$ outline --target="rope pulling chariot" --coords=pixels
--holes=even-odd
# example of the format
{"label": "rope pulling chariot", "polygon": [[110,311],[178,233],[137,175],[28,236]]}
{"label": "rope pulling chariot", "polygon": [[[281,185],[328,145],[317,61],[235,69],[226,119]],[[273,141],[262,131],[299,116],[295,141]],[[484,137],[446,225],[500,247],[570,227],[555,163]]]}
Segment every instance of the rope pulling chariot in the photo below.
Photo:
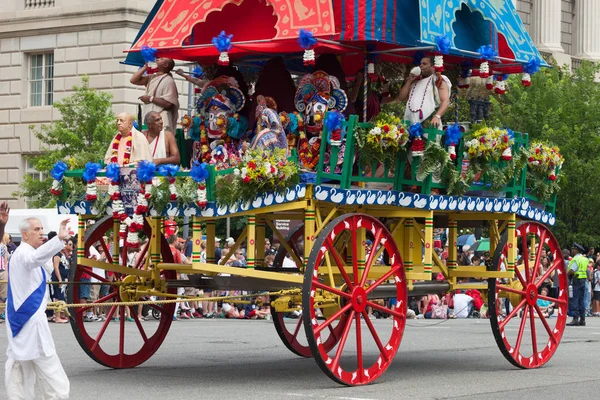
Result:
{"label": "rope pulling chariot", "polygon": [[[65,178],[86,179],[88,200],[66,201],[61,175],[53,189],[61,198],[58,203],[60,213],[79,214],[77,267],[70,270],[68,302],[51,304],[57,310],[74,309],[69,316],[78,343],[93,360],[110,368],[129,368],[142,364],[157,351],[169,330],[176,302],[236,300],[269,295],[274,325],[284,345],[297,356],[314,358],[321,369],[334,381],[351,386],[372,383],[389,367],[401,343],[406,323],[408,297],[473,289],[481,290],[488,307],[492,331],[503,356],[518,368],[538,368],[550,360],[561,340],[567,317],[567,276],[559,245],[547,226],[555,223],[556,195],[544,200],[532,195],[527,180],[540,152],[530,155],[528,135],[505,130],[483,129],[468,141],[455,127],[445,131],[379,120],[376,125],[360,122],[358,116],[340,117],[348,101],[338,83],[317,71],[305,80],[296,100],[297,111],[314,110],[305,130],[299,117],[298,154],[293,150],[268,166],[275,177],[291,165],[311,164],[313,180],[253,193],[248,185],[242,197],[219,198],[219,183],[228,178],[250,183],[259,160],[242,161],[237,167],[218,167],[228,156],[227,143],[210,153],[203,141],[213,125],[200,125],[198,136],[200,161],[218,157],[218,164],[199,164],[190,171],[172,169],[163,174],[137,170],[142,184],[135,211],[126,212],[114,186],[118,186],[118,171],[109,188],[113,205],[96,207],[96,178],[114,176],[114,168],[97,171],[63,171]],[[509,63],[497,54],[465,52],[431,38],[424,47],[409,49],[434,51],[436,68],[444,68],[443,53],[459,59],[474,57],[481,66],[460,79],[464,86],[467,76],[502,75],[500,89],[505,90],[504,73],[525,72],[529,85],[535,59]],[[215,220],[230,217],[247,217],[249,222],[230,250],[232,254],[245,242],[247,253],[247,268],[218,265],[215,259]],[[457,241],[460,227],[484,227],[489,231],[491,262],[482,266],[463,266],[458,264]],[[166,216],[190,216],[192,228],[192,264],[176,264],[162,232],[162,220]],[[170,195],[177,199],[176,182],[191,182],[196,196],[187,205],[172,201],[159,207],[152,200],[152,178],[168,179]],[[162,312],[154,333],[137,321],[134,328],[125,329],[125,309],[144,304]],[[194,49],[196,58],[219,56],[219,63],[226,63],[253,43],[245,43],[239,48],[222,32],[217,50],[201,46]],[[393,133],[397,151],[383,161],[357,157],[373,139],[372,134],[379,135],[382,144]],[[232,115],[215,117],[220,130],[242,125],[237,112],[244,104],[237,88],[229,87],[230,101],[219,97],[219,107],[229,104]],[[305,35],[301,44],[305,51],[304,64],[314,63],[314,49],[320,46],[341,50],[358,49],[355,45]],[[91,276],[112,288],[107,295],[91,303],[79,303],[79,286]],[[238,296],[192,297],[177,295],[178,286],[257,292]],[[464,177],[463,165],[488,151],[493,153],[492,168],[469,180]],[[272,267],[264,267],[264,241],[268,227],[281,244]],[[447,229],[449,246],[447,265],[434,252],[434,227]],[[104,323],[83,324],[85,310],[95,306],[109,308]],[[538,294],[541,285],[556,274],[559,286],[557,299]],[[544,317],[537,303],[538,299],[554,301],[557,318]],[[276,220],[300,220],[298,227],[285,237],[277,228]],[[106,263],[87,258],[89,247],[97,243],[105,250]],[[278,121],[277,113],[262,111],[267,125],[290,124],[290,114]],[[463,194],[449,195],[450,189],[440,177],[447,177],[465,185]],[[558,161],[542,170],[549,186],[561,170]],[[307,101],[310,87],[318,87],[309,99],[328,90],[323,108]],[[514,169],[494,195],[490,193],[499,171]],[[542,250],[554,255],[554,262],[546,271],[540,268]],[[140,253],[132,268],[122,264],[130,247]],[[446,155],[425,168],[428,153],[433,149]],[[382,56],[408,50],[401,47],[369,50]],[[316,141],[303,143],[313,122],[322,121],[313,135]],[[367,310],[376,310],[389,318],[371,321]],[[202,234],[206,235],[206,263],[200,260]],[[104,338],[109,329],[117,330],[117,344]],[[371,61],[364,59],[365,76],[375,73]],[[112,273],[114,282],[94,272],[94,268]],[[202,93],[201,102],[203,111],[213,101]],[[284,318],[289,312],[302,312],[298,321]],[[286,256],[293,261],[294,268],[284,268]],[[523,265],[516,265],[518,250],[523,257]],[[364,79],[364,105],[367,101],[367,79]],[[265,143],[275,144],[268,134],[263,136]],[[188,280],[177,280],[177,274],[187,274]],[[372,189],[373,184],[386,185],[386,189]],[[198,126],[187,116],[187,127]],[[269,108],[268,98],[257,104]],[[110,237],[113,244],[112,254],[106,238]],[[514,164],[513,159],[525,160],[525,164]],[[111,322],[112,316],[120,316],[120,322]],[[384,174],[373,174],[381,166]],[[442,281],[431,279],[441,273]],[[89,219],[96,222],[86,229]],[[154,296],[158,300],[142,300]]]}

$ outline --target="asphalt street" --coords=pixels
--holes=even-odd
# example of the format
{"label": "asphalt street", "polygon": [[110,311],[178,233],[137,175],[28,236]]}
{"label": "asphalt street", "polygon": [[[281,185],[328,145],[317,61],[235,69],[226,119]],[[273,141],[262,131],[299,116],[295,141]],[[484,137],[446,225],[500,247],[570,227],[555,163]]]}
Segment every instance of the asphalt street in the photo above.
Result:
{"label": "asphalt street", "polygon": [[[545,399],[600,399],[600,318],[589,318],[587,327],[567,327],[556,354],[544,367],[533,370],[519,370],[507,362],[498,349],[491,331],[489,321],[476,319],[439,321],[409,320],[400,349],[388,371],[375,384],[359,387],[346,387],[333,382],[319,369],[314,360],[298,358],[282,345],[271,321],[247,320],[195,320],[174,322],[166,339],[156,354],[142,366],[126,370],[108,369],[91,360],[78,345],[69,325],[50,324],[59,356],[70,379],[72,399],[241,399],[413,399]],[[0,351],[4,356],[6,348],[6,328],[1,326]],[[0,382],[0,399],[6,398],[3,378]],[[146,321],[148,328],[157,321]],[[376,320],[376,326],[384,322]]]}

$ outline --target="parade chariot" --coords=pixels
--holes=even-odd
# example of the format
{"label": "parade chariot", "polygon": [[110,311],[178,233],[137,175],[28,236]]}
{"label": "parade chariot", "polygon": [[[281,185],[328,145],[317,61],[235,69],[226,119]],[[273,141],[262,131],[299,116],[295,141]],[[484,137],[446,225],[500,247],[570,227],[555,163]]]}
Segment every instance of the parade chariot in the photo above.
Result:
{"label": "parade chariot", "polygon": [[[354,114],[329,123],[336,106],[331,102],[320,131],[319,161],[308,175],[297,169],[301,162],[298,148],[270,162],[249,158],[230,168],[198,163],[192,169],[158,173],[137,170],[142,190],[137,196],[137,206],[126,212],[118,202],[123,172],[113,169],[66,171],[57,180],[59,212],[79,214],[77,269],[71,269],[69,303],[79,304],[78,288],[92,277],[112,288],[94,304],[108,304],[106,322],[93,324],[83,322],[88,307],[79,306],[73,310],[70,321],[79,344],[93,360],[110,368],[130,368],[144,363],[159,349],[170,328],[175,307],[178,287],[194,287],[206,290],[243,290],[269,296],[274,327],[285,346],[300,357],[312,357],[331,379],[347,386],[373,383],[388,368],[397,352],[405,329],[409,296],[478,289],[487,303],[492,332],[504,357],[519,368],[537,368],[549,361],[560,343],[567,317],[567,275],[559,244],[548,227],[555,223],[556,193],[535,196],[541,184],[552,188],[563,161],[557,149],[529,141],[528,135],[497,128],[480,127],[465,133],[452,124],[446,131],[409,125],[391,116],[364,123]],[[471,60],[468,76],[495,76],[494,85],[502,87],[504,73],[525,73],[524,84],[530,81],[527,71],[532,62],[543,65],[511,2],[486,0],[426,1],[401,0],[356,2],[346,1],[224,1],[158,0],[132,47],[127,60],[133,64],[143,45],[157,48],[160,56],[204,63],[227,58],[239,64],[260,66],[266,56],[291,53],[290,62],[300,69],[312,50],[337,54],[370,72],[373,53],[382,59],[411,63],[416,51],[429,51],[445,57],[444,64],[459,66],[466,60]],[[247,216],[248,223],[230,251],[246,246],[247,268],[218,265],[214,257],[216,219]],[[456,247],[460,228],[483,227],[490,236],[490,261],[480,266],[460,266]],[[193,249],[191,264],[175,264],[162,229],[165,216],[189,216]],[[151,299],[149,306],[160,313],[158,324],[125,323],[125,309],[136,315],[138,302]],[[447,228],[449,245],[447,264],[434,251],[434,228]],[[281,244],[272,267],[264,266],[264,240],[268,229]],[[84,178],[89,199],[67,200],[68,180],[79,181]],[[223,30],[234,34],[229,50],[215,49],[209,40]],[[299,28],[310,29],[316,42],[303,50],[297,42]],[[99,206],[97,179],[105,179],[112,200]],[[540,286],[556,276],[557,299],[540,295]],[[108,256],[104,263],[88,258],[89,247],[98,242]],[[556,303],[555,317],[544,317],[537,303],[538,298]],[[269,17],[264,24],[227,24],[240,12],[256,21]],[[279,232],[277,220],[301,221],[287,236]],[[477,51],[481,41],[499,51],[487,60]],[[158,205],[162,181],[169,183],[172,196]],[[271,185],[257,185],[260,179],[248,171],[262,168]],[[367,155],[374,145],[387,154],[383,161]],[[127,253],[132,246],[139,252],[136,263],[127,266]],[[541,269],[541,252],[553,255],[553,265]],[[422,153],[409,146],[419,138],[428,143]],[[200,260],[202,235],[206,236],[206,263]],[[367,313],[370,308],[389,318],[371,320]],[[441,48],[435,39],[446,34],[449,48]],[[302,314],[296,321],[283,317],[293,312]],[[116,331],[117,341],[106,338],[108,330]],[[283,267],[286,257],[293,261],[294,268]],[[185,189],[191,194],[187,202],[181,200]],[[242,191],[226,192],[227,184]],[[392,149],[386,141],[401,143]],[[98,272],[109,271],[111,280]],[[523,264],[515,263],[520,252]]]}

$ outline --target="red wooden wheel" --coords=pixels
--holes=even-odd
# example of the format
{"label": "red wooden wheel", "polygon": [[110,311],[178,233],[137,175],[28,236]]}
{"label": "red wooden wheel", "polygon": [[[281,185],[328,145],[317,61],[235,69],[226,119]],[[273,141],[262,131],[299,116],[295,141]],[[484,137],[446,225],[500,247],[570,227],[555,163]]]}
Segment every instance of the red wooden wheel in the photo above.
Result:
{"label": "red wooden wheel", "polygon": [[[559,244],[548,228],[538,222],[520,222],[516,228],[516,233],[519,250],[523,257],[522,265],[515,266],[515,279],[488,279],[490,320],[495,339],[502,353],[509,362],[520,368],[536,368],[545,364],[556,351],[564,331],[567,317],[568,283],[564,262]],[[507,233],[505,231],[494,254],[493,265],[496,270],[505,270],[508,251]],[[556,298],[540,295],[541,287],[556,275],[558,284]],[[555,306],[551,315],[544,314],[538,300],[554,302]],[[542,264],[543,251],[552,256],[553,262],[545,269]],[[535,249],[530,243],[541,244]]]}
{"label": "red wooden wheel", "polygon": [[[303,325],[303,317],[297,315],[297,320],[291,319],[284,319],[286,313],[279,313],[271,306],[272,318],[277,332],[280,338],[286,347],[295,354],[302,357],[312,357],[311,351],[305,336]],[[304,255],[300,253],[303,249],[304,225],[299,225],[296,229],[289,234],[286,240],[298,260],[302,260]],[[341,335],[342,324],[338,323],[330,328],[325,340],[324,347],[330,349],[336,345]],[[274,268],[281,268],[284,260],[288,252],[284,246],[280,246],[275,258],[273,265]],[[304,270],[304,266],[302,265],[296,270],[290,268],[290,272],[300,272]]]}
{"label": "red wooden wheel", "polygon": [[[161,313],[160,320],[141,323],[137,317],[137,306],[128,306],[130,315],[135,322],[126,322],[125,313],[125,307],[112,306],[104,309],[106,313],[106,320],[102,322],[84,322],[84,317],[89,308],[75,308],[71,314],[70,322],[76,338],[83,350],[94,360],[102,365],[112,368],[130,368],[141,364],[150,358],[159,348],[167,334],[171,324],[176,304],[166,304],[150,306]],[[113,227],[113,217],[106,217],[98,222],[85,233],[85,255],[89,254],[89,247],[99,241],[107,255],[107,262],[112,264],[112,255],[107,244],[103,238]],[[89,267],[79,265],[70,272],[70,281],[80,282],[84,273],[97,279],[100,283],[110,281],[100,275],[93,272]],[[119,286],[110,286],[109,293],[92,303],[98,304],[121,301]],[[68,303],[82,303],[79,297],[80,291],[80,285],[74,284],[68,289]],[[161,239],[161,255],[163,262],[169,263],[173,262],[172,254],[166,240]],[[140,254],[135,269],[145,269],[144,259],[148,251],[148,246],[144,245],[140,250]],[[115,274],[117,282],[131,279],[134,275]],[[150,224],[145,220],[144,232],[149,238],[152,234]],[[175,279],[175,271],[165,271],[163,275],[166,279]],[[121,257],[125,266],[127,262],[127,257]],[[176,293],[176,289],[170,288],[168,293]],[[118,322],[112,318],[119,318]]]}
{"label": "red wooden wheel", "polygon": [[[308,342],[314,358],[322,370],[332,379],[340,383],[351,386],[362,385],[375,381],[389,366],[399,347],[403,334],[406,320],[407,300],[407,292],[404,268],[399,251],[390,233],[381,222],[371,216],[359,214],[348,214],[339,217],[329,223],[316,240],[306,267],[303,290],[303,318]],[[371,282],[367,279],[370,270],[376,263],[375,250],[366,256],[364,271],[359,269],[357,248],[364,245],[357,240],[358,230],[366,230],[372,237],[372,249],[383,247],[389,256],[391,266],[384,267],[383,275]],[[340,300],[340,309],[323,321],[317,319],[315,311],[321,296],[337,296]],[[396,307],[386,306],[374,301],[375,289],[389,281],[395,282]],[[342,316],[347,316],[340,323],[343,330],[338,345],[331,349],[325,348],[321,335]],[[346,240],[346,247],[352,256],[350,265],[346,265],[343,258],[334,246],[335,238],[349,231],[350,240]],[[390,317],[371,322],[366,307],[371,307]],[[340,279],[329,280],[332,274],[336,275]],[[329,258],[332,271],[328,267],[327,258]]]}

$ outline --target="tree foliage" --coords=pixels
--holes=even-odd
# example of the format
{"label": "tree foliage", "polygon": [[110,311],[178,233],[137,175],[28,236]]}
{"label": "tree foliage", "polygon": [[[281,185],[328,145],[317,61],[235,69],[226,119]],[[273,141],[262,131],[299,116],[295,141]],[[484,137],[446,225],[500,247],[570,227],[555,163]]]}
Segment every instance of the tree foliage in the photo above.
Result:
{"label": "tree foliage", "polygon": [[[112,95],[89,88],[89,77],[83,76],[81,86],[75,86],[73,94],[59,101],[55,102],[53,106],[61,113],[62,118],[47,125],[42,125],[38,130],[33,126],[29,127],[41,143],[41,154],[28,157],[28,160],[37,171],[48,173],[58,160],[64,160],[71,169],[83,168],[87,162],[96,162],[102,160],[116,130],[111,106],[112,102]],[[42,181],[34,179],[26,175],[19,191],[12,196],[27,197],[31,199],[30,205],[37,208],[50,207],[54,205],[54,200],[50,192],[52,178],[49,177]]]}
{"label": "tree foliage", "polygon": [[519,76],[513,76],[509,81],[509,89],[506,96],[493,98],[494,106],[492,116],[493,122],[507,126],[516,131],[529,133],[530,140],[543,140],[559,146],[565,159],[562,171],[563,177],[557,203],[557,224],[554,231],[560,243],[567,246],[574,240],[587,246],[598,246],[600,242],[600,234],[598,230],[600,223],[600,197],[596,196],[597,179],[600,175],[600,109],[600,87],[595,81],[596,76],[600,71],[600,66],[585,62],[572,74],[556,65],[533,75],[531,87],[522,87]]}

